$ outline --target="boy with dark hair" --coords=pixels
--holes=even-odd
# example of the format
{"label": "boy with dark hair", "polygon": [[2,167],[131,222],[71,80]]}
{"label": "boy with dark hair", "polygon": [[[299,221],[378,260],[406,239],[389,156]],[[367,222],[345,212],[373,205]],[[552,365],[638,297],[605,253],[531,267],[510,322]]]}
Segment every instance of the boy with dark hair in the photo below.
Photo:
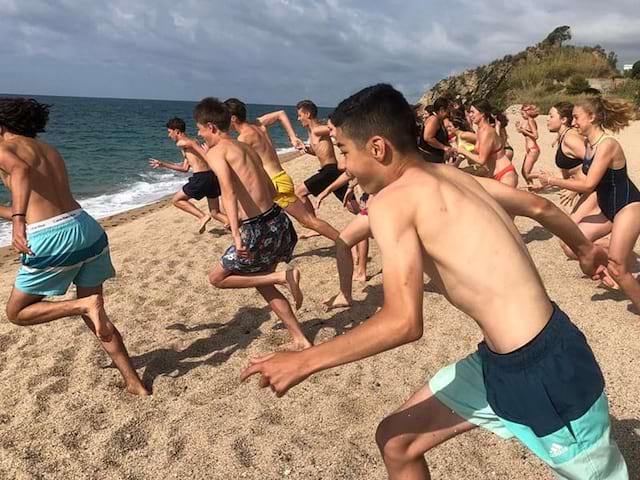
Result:
{"label": "boy with dark hair", "polygon": [[475,321],[485,336],[477,352],[441,370],[377,428],[376,439],[391,479],[430,479],[424,453],[442,443],[479,425],[505,438],[516,437],[564,479],[628,479],[626,464],[612,437],[603,375],[583,334],[548,297],[539,275],[511,218],[474,178],[448,166],[425,163],[412,139],[415,121],[410,107],[400,92],[385,84],[368,87],[340,103],[331,117],[338,146],[345,156],[347,171],[357,178],[363,190],[375,195],[369,206],[369,222],[383,257],[384,306],[373,317],[341,336],[302,352],[279,353],[255,360],[241,375],[242,379],[260,372],[260,387],[269,386],[280,396],[313,373],[367,357],[418,339],[423,335],[423,276],[425,272],[449,301]]}
{"label": "boy with dark hair", "polygon": [[289,262],[297,241],[297,235],[291,222],[286,214],[274,201],[276,192],[272,182],[263,167],[260,157],[248,145],[232,139],[228,133],[231,121],[231,114],[225,105],[217,99],[209,97],[200,101],[194,111],[199,136],[204,139],[208,147],[205,159],[220,181],[223,204],[228,216],[233,242],[210,273],[209,281],[218,288],[256,288],[287,328],[293,337],[292,348],[298,351],[312,346],[302,331],[288,301],[274,286],[283,285],[289,289],[296,303],[296,310],[300,308],[303,298],[300,288],[300,274],[297,268],[275,273],[276,265],[281,261]]}
{"label": "boy with dark hair", "polygon": [[[201,235],[205,231],[207,223],[214,218],[226,226],[228,221],[225,215],[220,212],[219,202],[220,188],[218,180],[207,164],[204,157],[205,153],[200,144],[186,134],[186,124],[181,118],[175,117],[168,121],[166,125],[168,137],[175,142],[183,157],[183,163],[177,164],[151,158],[149,164],[153,169],[164,168],[185,173],[193,169],[193,174],[185,185],[173,196],[172,201],[174,206],[196,217],[200,221],[198,230]],[[188,200],[192,199],[199,200],[206,196],[211,213],[205,214]]]}
{"label": "boy with dark hair", "polygon": [[272,140],[266,128],[276,122],[280,121],[288,134],[293,146],[303,143],[297,137],[284,111],[271,112],[257,118],[255,125],[246,121],[247,115],[245,104],[236,98],[230,98],[224,102],[231,114],[231,127],[238,132],[238,140],[250,146],[259,156],[265,170],[270,177],[277,192],[274,202],[304,226],[317,232],[333,241],[337,238],[339,232],[326,222],[320,219],[306,208],[295,194],[295,187],[291,178],[282,167]]}
{"label": "boy with dark hair", "polygon": [[[69,187],[67,171],[62,157],[55,148],[36,139],[37,134],[44,131],[49,116],[49,107],[32,99],[12,98],[0,98],[0,177],[11,193],[12,200],[11,207],[0,207],[0,217],[12,221],[12,245],[21,255],[21,263],[14,286],[6,306],[7,317],[14,324],[24,326],[46,323],[62,318],[79,315],[95,335],[124,378],[127,392],[137,395],[149,395],[149,391],[143,386],[131,362],[118,330],[111,322],[104,308],[103,282],[116,275],[111,261],[107,236],[99,224],[83,210],[73,197]],[[65,294],[72,282],[77,286],[76,300],[56,301],[42,301],[45,297]]]}

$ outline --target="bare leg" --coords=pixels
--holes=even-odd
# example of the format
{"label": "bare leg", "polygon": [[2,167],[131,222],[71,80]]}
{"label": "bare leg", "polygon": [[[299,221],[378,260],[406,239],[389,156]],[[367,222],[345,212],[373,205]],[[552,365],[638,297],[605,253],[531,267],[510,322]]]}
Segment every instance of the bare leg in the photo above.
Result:
{"label": "bare leg", "polygon": [[634,203],[626,206],[616,215],[613,225],[609,253],[609,260],[608,269],[613,278],[619,285],[622,290],[633,303],[637,310],[640,311],[640,285],[636,279],[632,276],[631,269],[634,261],[633,248],[636,241],[640,235],[640,203]]}
{"label": "bare leg", "polygon": [[[595,243],[611,232],[612,224],[602,213],[597,213],[597,214],[584,217],[578,224],[578,226],[587,239]],[[575,254],[564,242],[560,242],[561,247],[566,256],[571,259],[577,259]]]}
{"label": "bare leg", "polygon": [[264,286],[256,287],[259,292],[286,327],[292,336],[293,340],[293,350],[303,350],[312,346],[312,344],[306,337],[302,331],[295,315],[287,299],[272,285],[270,286]]}
{"label": "bare leg", "polygon": [[[142,396],[150,395],[150,391],[145,388],[132,364],[121,335],[116,327],[112,325],[113,334],[111,340],[107,342],[102,340],[98,337],[102,347],[109,356],[125,381],[127,391],[132,394]],[[77,287],[77,294],[78,298],[99,298],[101,306],[103,303],[103,290],[101,285],[100,287],[90,288]],[[89,316],[83,315],[82,317],[88,327],[96,334],[94,324]],[[111,323],[102,305],[101,313],[108,322]]]}
{"label": "bare leg", "polygon": [[285,271],[241,275],[232,273],[226,270],[218,263],[214,268],[209,277],[209,282],[217,288],[224,289],[257,288],[265,286],[284,285],[289,289],[296,303],[296,311],[300,308],[303,302],[303,295],[299,285],[300,283],[300,272],[296,269],[289,269]]}
{"label": "bare leg", "polygon": [[189,201],[190,199],[182,190],[176,192],[172,198],[172,204],[176,207],[194,216],[200,220],[208,216]]}
{"label": "bare leg", "polygon": [[366,282],[367,280],[367,261],[368,257],[369,243],[368,239],[360,241],[356,246],[358,255],[357,271],[354,277],[355,281]]}
{"label": "bare leg", "polygon": [[295,190],[295,195],[299,198],[302,205],[309,213],[315,216],[315,211],[312,203],[308,197],[310,193],[304,183],[297,186]]}
{"label": "bare leg", "polygon": [[210,217],[216,220],[222,224],[226,228],[228,228],[229,223],[226,215],[220,211],[220,205],[219,198],[218,197],[214,198],[207,198],[207,200],[210,212]]}
{"label": "bare leg", "polygon": [[113,326],[104,313],[101,295],[89,298],[79,298],[75,300],[59,301],[42,301],[43,297],[24,293],[14,288],[11,293],[7,306],[7,316],[12,323],[23,326],[29,326],[46,323],[63,318],[83,315],[90,318],[97,336],[102,341],[109,342],[113,331]]}
{"label": "bare leg", "polygon": [[[305,208],[301,200],[299,200],[289,205],[285,210],[289,214],[305,227],[314,231],[333,241],[335,241],[339,234],[339,232],[324,220],[322,220]],[[310,238],[308,236],[304,238]]]}
{"label": "bare leg", "polygon": [[523,177],[528,185],[532,183],[531,177],[530,179],[530,174],[540,154],[540,150],[532,150],[528,149],[524,159],[521,172]]}
{"label": "bare leg", "polygon": [[376,441],[383,457],[390,480],[409,479],[416,480],[420,479],[427,480],[431,478],[424,454],[438,445],[460,434],[477,427],[454,413],[434,396],[426,385],[419,390],[397,411],[386,418],[379,424],[376,434]]}
{"label": "bare leg", "polygon": [[339,277],[340,287],[340,292],[324,301],[325,306],[329,309],[349,306],[352,302],[353,259],[351,253],[351,247],[370,236],[370,231],[368,217],[363,215],[358,215],[354,219],[341,233],[336,242],[336,260]]}

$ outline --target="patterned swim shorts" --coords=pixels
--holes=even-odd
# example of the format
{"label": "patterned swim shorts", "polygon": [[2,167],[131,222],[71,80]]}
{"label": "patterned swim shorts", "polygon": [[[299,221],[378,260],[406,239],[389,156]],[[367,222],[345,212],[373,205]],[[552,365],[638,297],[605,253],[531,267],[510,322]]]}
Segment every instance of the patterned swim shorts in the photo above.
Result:
{"label": "patterned swim shorts", "polygon": [[257,216],[242,222],[239,228],[243,244],[250,253],[245,257],[237,257],[235,245],[230,246],[221,258],[221,263],[224,269],[234,273],[249,274],[271,271],[280,262],[289,262],[298,239],[297,235],[291,221],[285,212],[279,206],[275,205],[270,209]]}

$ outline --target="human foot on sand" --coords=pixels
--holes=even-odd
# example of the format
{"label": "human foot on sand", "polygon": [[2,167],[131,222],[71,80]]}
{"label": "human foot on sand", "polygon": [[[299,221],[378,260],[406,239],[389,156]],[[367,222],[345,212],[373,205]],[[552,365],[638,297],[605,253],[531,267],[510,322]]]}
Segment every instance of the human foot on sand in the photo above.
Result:
{"label": "human foot on sand", "polygon": [[151,392],[144,387],[141,383],[136,383],[138,384],[127,384],[125,390],[129,393],[133,395],[140,396],[150,396]]}
{"label": "human foot on sand", "polygon": [[95,333],[99,340],[105,343],[109,343],[111,341],[113,334],[113,325],[109,320],[104,309],[104,304],[102,296],[98,295],[92,295],[86,298],[86,315],[94,325]]}
{"label": "human foot on sand", "polygon": [[207,214],[199,220],[199,228],[198,233],[200,234],[204,233],[207,223],[212,220],[211,214]]}
{"label": "human foot on sand", "polygon": [[343,293],[339,293],[327,299],[322,302],[324,306],[325,311],[327,311],[338,308],[343,308],[351,306],[352,302],[352,298],[347,298]]}
{"label": "human foot on sand", "polygon": [[305,338],[297,340],[291,342],[284,345],[283,347],[283,351],[301,351],[312,347],[314,345]]}
{"label": "human foot on sand", "polygon": [[303,301],[303,294],[300,288],[300,273],[296,268],[290,269],[285,272],[285,278],[287,286],[293,297],[295,302],[295,309],[299,310],[302,305]]}
{"label": "human foot on sand", "polygon": [[299,239],[302,240],[304,240],[315,237],[320,236],[320,233],[311,230],[307,232],[299,235]]}

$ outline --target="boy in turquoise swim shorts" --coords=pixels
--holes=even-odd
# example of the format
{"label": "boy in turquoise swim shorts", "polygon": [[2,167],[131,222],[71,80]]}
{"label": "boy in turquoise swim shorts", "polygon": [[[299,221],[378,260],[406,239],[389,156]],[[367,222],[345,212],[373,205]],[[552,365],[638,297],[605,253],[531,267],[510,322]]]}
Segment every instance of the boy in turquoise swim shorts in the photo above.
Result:
{"label": "boy in turquoise swim shorts", "polygon": [[[57,150],[35,138],[39,132],[43,132],[48,119],[49,107],[32,99],[12,98],[0,98],[0,176],[12,195],[11,207],[0,207],[0,217],[12,221],[12,245],[21,255],[21,265],[6,308],[7,318],[16,325],[27,326],[50,322],[61,318],[79,315],[100,340],[101,344],[123,376],[129,393],[149,396],[149,391],[143,386],[131,362],[119,332],[105,313],[102,283],[116,275],[109,254],[108,238],[102,227],[80,207],[71,194],[65,164]],[[65,294],[72,282],[77,286],[77,299],[64,301],[44,301],[45,297]]]}
{"label": "boy in turquoise swim shorts", "polygon": [[377,427],[376,440],[391,479],[430,479],[425,453],[454,437],[480,425],[504,438],[516,437],[552,469],[557,478],[580,480],[628,480],[627,466],[611,434],[609,413],[602,372],[583,334],[549,298],[531,258],[510,217],[474,178],[447,165],[424,163],[415,143],[416,131],[412,109],[400,92],[385,84],[368,87],[340,103],[331,116],[337,143],[345,158],[347,172],[357,178],[362,189],[375,195],[368,205],[370,228],[381,252],[383,267],[384,307],[373,316],[346,333],[302,352],[282,352],[253,360],[240,378],[260,373],[260,387],[270,387],[279,397],[313,373],[354,361],[418,340],[423,334],[424,273],[452,304],[476,322],[484,337],[476,352],[441,370]]}

